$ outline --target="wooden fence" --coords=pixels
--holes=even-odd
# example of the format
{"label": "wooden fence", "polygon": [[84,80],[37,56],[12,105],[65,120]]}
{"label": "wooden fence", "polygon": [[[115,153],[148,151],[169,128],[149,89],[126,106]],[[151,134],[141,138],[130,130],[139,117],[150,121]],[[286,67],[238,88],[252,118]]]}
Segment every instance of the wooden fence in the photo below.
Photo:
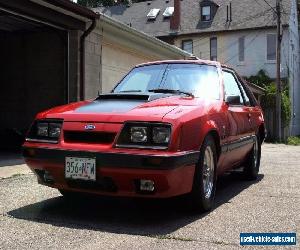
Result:
{"label": "wooden fence", "polygon": [[[267,131],[267,135],[266,140],[269,141],[275,141],[276,137],[276,114],[275,110],[271,109],[265,109],[264,112],[265,123]],[[286,141],[290,134],[289,133],[289,126],[282,128],[281,134],[282,132],[282,137],[283,141]]]}

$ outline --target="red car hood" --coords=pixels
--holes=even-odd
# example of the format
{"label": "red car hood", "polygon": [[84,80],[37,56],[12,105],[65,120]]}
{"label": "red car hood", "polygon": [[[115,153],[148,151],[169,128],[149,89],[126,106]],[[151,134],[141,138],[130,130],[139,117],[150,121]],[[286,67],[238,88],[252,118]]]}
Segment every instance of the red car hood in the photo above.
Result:
{"label": "red car hood", "polygon": [[38,119],[49,118],[61,118],[66,121],[103,122],[121,123],[128,120],[147,121],[162,121],[167,114],[179,107],[185,106],[185,109],[190,111],[195,108],[201,106],[201,102],[199,99],[191,97],[159,95],[157,99],[151,100],[145,100],[139,97],[129,99],[123,98],[119,99],[107,98],[90,101],[79,102],[57,107],[41,113],[37,117]]}

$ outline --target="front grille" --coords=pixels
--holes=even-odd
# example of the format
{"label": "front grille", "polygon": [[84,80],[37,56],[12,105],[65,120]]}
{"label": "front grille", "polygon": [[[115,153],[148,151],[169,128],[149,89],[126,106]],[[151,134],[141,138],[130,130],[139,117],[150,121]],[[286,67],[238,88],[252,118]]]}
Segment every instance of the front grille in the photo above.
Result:
{"label": "front grille", "polygon": [[68,143],[83,143],[102,144],[110,144],[113,142],[116,135],[115,133],[103,132],[91,132],[71,131],[64,131],[64,141]]}

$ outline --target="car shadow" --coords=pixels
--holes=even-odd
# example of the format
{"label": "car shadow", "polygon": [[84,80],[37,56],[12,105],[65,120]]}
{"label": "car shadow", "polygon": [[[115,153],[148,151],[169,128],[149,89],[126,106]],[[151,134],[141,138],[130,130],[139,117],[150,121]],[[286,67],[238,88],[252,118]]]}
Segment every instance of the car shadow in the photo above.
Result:
{"label": "car shadow", "polygon": [[[118,198],[106,197],[91,198],[69,201],[60,196],[18,208],[8,212],[8,215],[14,218],[49,224],[57,226],[80,229],[85,229],[116,233],[123,233],[135,235],[154,236],[161,236],[169,234],[184,226],[201,219],[207,215],[207,213],[199,214],[190,212],[184,208],[182,198],[164,199],[163,200]],[[264,176],[260,175],[256,181],[242,181],[240,173],[233,173],[220,177],[217,183],[216,204],[216,208],[226,203],[253,184],[260,182]]]}
{"label": "car shadow", "polygon": [[15,150],[13,151],[4,150],[0,150],[0,167],[13,166],[18,165],[25,164],[24,158],[23,157],[20,151]]}

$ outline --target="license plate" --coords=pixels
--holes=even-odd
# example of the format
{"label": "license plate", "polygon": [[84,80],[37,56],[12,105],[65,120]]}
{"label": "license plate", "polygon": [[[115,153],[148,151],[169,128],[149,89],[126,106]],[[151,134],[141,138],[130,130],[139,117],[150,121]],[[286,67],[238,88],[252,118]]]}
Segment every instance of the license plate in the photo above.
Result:
{"label": "license plate", "polygon": [[69,179],[89,180],[94,181],[96,180],[96,159],[94,158],[84,158],[70,157],[66,157],[65,160],[65,177]]}

